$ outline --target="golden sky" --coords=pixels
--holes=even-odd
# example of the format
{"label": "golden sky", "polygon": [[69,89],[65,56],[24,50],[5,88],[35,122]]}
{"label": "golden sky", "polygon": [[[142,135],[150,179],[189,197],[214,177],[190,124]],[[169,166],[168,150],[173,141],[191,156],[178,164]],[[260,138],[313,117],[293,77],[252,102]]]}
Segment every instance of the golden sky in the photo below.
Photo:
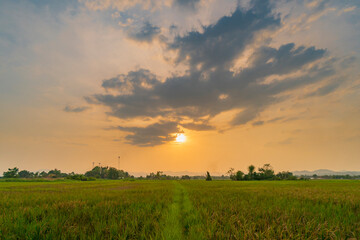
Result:
{"label": "golden sky", "polygon": [[276,170],[311,170],[323,168],[335,170],[360,170],[360,84],[359,73],[360,3],[355,0],[344,1],[328,0],[287,1],[253,0],[248,1],[194,0],[153,0],[119,1],[112,0],[22,1],[4,0],[0,5],[0,172],[15,166],[33,171],[57,168],[67,172],[84,172],[92,167],[92,163],[118,167],[117,156],[121,156],[120,167],[132,173],[159,171],[179,171],[224,173],[231,167],[245,171],[249,164],[259,166],[269,162]]}

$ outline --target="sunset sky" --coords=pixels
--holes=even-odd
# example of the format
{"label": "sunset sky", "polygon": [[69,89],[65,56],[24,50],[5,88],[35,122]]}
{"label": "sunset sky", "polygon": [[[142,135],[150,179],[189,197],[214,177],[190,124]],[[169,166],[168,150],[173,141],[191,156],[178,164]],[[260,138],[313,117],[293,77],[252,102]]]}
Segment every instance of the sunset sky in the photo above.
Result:
{"label": "sunset sky", "polygon": [[208,0],[0,0],[0,174],[12,166],[33,171],[57,168],[67,172],[84,172],[92,168],[92,163],[118,167],[118,156],[121,156],[120,168],[130,172],[172,171],[211,172],[224,174],[230,167],[245,171],[249,164],[257,166],[269,163],[277,170],[312,170],[322,168],[337,170],[360,170],[360,0],[256,0],[250,1]]}

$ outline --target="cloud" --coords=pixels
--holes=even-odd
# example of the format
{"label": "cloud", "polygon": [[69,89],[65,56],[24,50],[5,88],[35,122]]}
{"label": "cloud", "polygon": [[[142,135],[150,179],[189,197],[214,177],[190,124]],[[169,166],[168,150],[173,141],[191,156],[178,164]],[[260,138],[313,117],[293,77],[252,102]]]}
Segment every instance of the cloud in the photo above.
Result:
{"label": "cloud", "polygon": [[82,112],[90,108],[85,106],[81,107],[75,107],[67,105],[67,106],[64,107],[63,111],[67,112],[71,112],[76,113]]}
{"label": "cloud", "polygon": [[323,96],[327,95],[333,92],[338,88],[340,84],[337,82],[333,83],[331,83],[319,88],[312,92],[304,96],[306,97]]}
{"label": "cloud", "polygon": [[152,10],[160,8],[160,7],[168,5],[168,0],[79,0],[79,2],[83,3],[87,8],[95,11],[100,10],[115,9],[119,11],[124,11],[128,10],[132,8],[139,7],[144,10]]}
{"label": "cloud", "polygon": [[[209,124],[194,124],[205,119],[210,120],[219,114],[230,110],[237,111],[236,116],[228,121],[230,127],[247,124],[260,116],[263,111],[274,104],[281,102],[291,97],[291,91],[323,81],[335,73],[334,61],[325,61],[326,49],[318,49],[313,46],[297,46],[293,43],[284,44],[276,48],[268,46],[268,42],[261,38],[261,34],[265,31],[274,31],[281,25],[279,16],[273,14],[269,2],[264,0],[253,0],[248,10],[237,8],[231,15],[223,17],[213,24],[206,26],[200,31],[191,31],[183,35],[176,36],[173,41],[168,43],[166,51],[172,51],[176,52],[175,63],[189,68],[184,74],[173,73],[170,77],[163,79],[147,69],[140,69],[103,81],[103,87],[108,92],[85,97],[89,103],[103,105],[110,109],[109,114],[121,119],[137,119],[152,118],[161,122],[149,126],[150,130],[164,128],[166,133],[158,134],[143,134],[149,128],[118,128],[123,131],[131,131],[133,134],[126,137],[128,143],[136,145],[152,146],[165,143],[172,139],[172,134],[178,131],[178,126],[199,131],[216,129]],[[235,64],[244,51],[252,49],[246,65],[235,68]],[[263,46],[253,45],[254,40],[263,42]],[[272,76],[272,81],[265,81]],[[320,94],[326,90],[318,90]],[[254,125],[260,124],[261,119]],[[195,123],[188,123],[190,119]]]}
{"label": "cloud", "polygon": [[255,126],[260,126],[264,124],[266,122],[262,121],[255,121],[257,122],[253,122],[252,125]]}
{"label": "cloud", "polygon": [[154,25],[149,22],[144,22],[140,29],[132,29],[128,30],[128,36],[132,39],[136,41],[143,42],[148,42],[148,43],[152,42],[155,38],[159,36],[161,32],[161,29],[158,27]]}
{"label": "cloud", "polygon": [[277,122],[284,119],[284,117],[275,117],[277,118],[273,118],[265,122],[269,123],[272,123]]}
{"label": "cloud", "polygon": [[203,123],[200,124],[196,123],[185,123],[187,124],[182,124],[180,125],[187,129],[198,131],[205,131],[213,130],[217,129],[213,126]]}
{"label": "cloud", "polygon": [[152,124],[145,127],[125,127],[119,126],[118,129],[127,132],[132,133],[125,137],[127,143],[143,147],[160,145],[165,143],[174,141],[176,138],[176,134],[181,132],[178,126],[178,122],[166,122],[160,121],[162,122]]}
{"label": "cloud", "polygon": [[169,49],[178,51],[177,62],[187,62],[193,69],[200,66],[202,70],[209,69],[213,67],[225,67],[232,63],[235,59],[254,38],[256,33],[262,30],[274,28],[280,26],[280,19],[272,14],[268,1],[254,1],[253,8],[244,12],[238,7],[231,16],[225,16],[218,20],[215,24],[203,27],[202,32],[196,31],[192,31],[183,36],[176,37],[173,43],[169,44]]}
{"label": "cloud", "polygon": [[200,2],[200,0],[174,0],[173,4],[183,8],[194,10],[197,8]]}

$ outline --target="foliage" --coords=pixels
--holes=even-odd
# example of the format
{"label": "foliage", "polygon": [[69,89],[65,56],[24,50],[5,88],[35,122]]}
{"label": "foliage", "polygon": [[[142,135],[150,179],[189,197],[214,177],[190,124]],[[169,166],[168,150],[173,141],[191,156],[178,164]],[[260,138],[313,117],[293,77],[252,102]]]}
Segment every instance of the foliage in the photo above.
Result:
{"label": "foliage", "polygon": [[231,180],[236,180],[235,168],[234,170],[234,168],[230,168],[227,173],[230,177]]}
{"label": "foliage", "polygon": [[293,174],[291,172],[287,171],[281,171],[283,172],[279,172],[276,176],[278,179],[283,180],[295,180],[297,179],[295,175],[294,177]]}
{"label": "foliage", "polygon": [[315,174],[313,176],[309,176],[305,175],[301,176],[301,178],[308,179],[312,178],[313,179],[346,179],[350,180],[351,179],[355,179],[360,180],[360,175],[348,175],[350,174],[344,175],[323,175],[319,176]]}
{"label": "foliage", "polygon": [[212,179],[209,172],[207,170],[206,177],[206,181],[211,181]]}
{"label": "foliage", "polygon": [[235,177],[236,180],[238,181],[243,180],[244,174],[242,171],[237,171]]}
{"label": "foliage", "polygon": [[165,175],[167,174],[165,174],[161,171],[157,171],[156,175],[155,173],[151,173],[145,177],[147,178],[145,179],[158,180],[174,180],[179,178],[175,176]]}
{"label": "foliage", "polygon": [[56,179],[61,178],[65,178],[73,180],[77,180],[86,181],[95,180],[96,178],[111,179],[116,179],[135,178],[128,173],[122,170],[118,170],[112,167],[101,167],[96,166],[91,170],[85,173],[85,175],[72,173],[64,173],[57,169],[56,168],[47,172],[46,171],[38,172],[34,173],[27,170],[23,170],[19,172],[19,168],[9,168],[7,172],[4,172],[4,178],[23,178],[27,179],[48,178]]}
{"label": "foliage", "polygon": [[254,173],[255,167],[254,165],[250,165],[248,168],[248,172],[249,172],[247,176],[248,176],[248,180],[250,180],[254,179],[254,178],[256,175],[255,171]]}
{"label": "foliage", "polygon": [[291,180],[295,180],[297,179],[291,172],[287,171],[279,172],[279,173],[275,175],[275,173],[271,165],[269,164],[264,164],[263,167],[258,168],[258,172],[255,171],[255,166],[251,164],[248,168],[248,174],[245,174],[241,171],[237,171],[235,172],[234,168],[230,168],[228,172],[227,172],[231,180],[241,181],[242,180]]}
{"label": "foliage", "polygon": [[11,168],[7,169],[9,170],[3,173],[4,178],[16,178],[18,177],[18,173],[19,169],[16,167],[12,168],[11,170]]}
{"label": "foliage", "polygon": [[184,175],[180,178],[183,180],[189,180],[192,178],[188,175]]}
{"label": "foliage", "polygon": [[94,181],[97,179],[93,177],[87,177],[81,174],[71,174],[67,176],[67,179],[75,180],[84,181]]}
{"label": "foliage", "polygon": [[122,170],[119,170],[115,168],[111,167],[104,167],[96,166],[91,170],[86,172],[85,175],[87,177],[99,178],[106,179],[116,179],[133,178],[129,173]]}
{"label": "foliage", "polygon": [[26,170],[23,170],[19,172],[18,175],[20,178],[32,178],[34,175],[35,174],[31,172]]}

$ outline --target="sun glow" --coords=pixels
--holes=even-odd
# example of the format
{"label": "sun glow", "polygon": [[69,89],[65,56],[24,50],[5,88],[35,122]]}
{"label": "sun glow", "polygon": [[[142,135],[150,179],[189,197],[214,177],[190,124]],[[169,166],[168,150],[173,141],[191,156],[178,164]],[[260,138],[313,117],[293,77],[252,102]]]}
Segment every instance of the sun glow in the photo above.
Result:
{"label": "sun glow", "polygon": [[177,134],[175,142],[180,143],[184,143],[186,140],[186,136],[185,135],[181,133],[182,134]]}

